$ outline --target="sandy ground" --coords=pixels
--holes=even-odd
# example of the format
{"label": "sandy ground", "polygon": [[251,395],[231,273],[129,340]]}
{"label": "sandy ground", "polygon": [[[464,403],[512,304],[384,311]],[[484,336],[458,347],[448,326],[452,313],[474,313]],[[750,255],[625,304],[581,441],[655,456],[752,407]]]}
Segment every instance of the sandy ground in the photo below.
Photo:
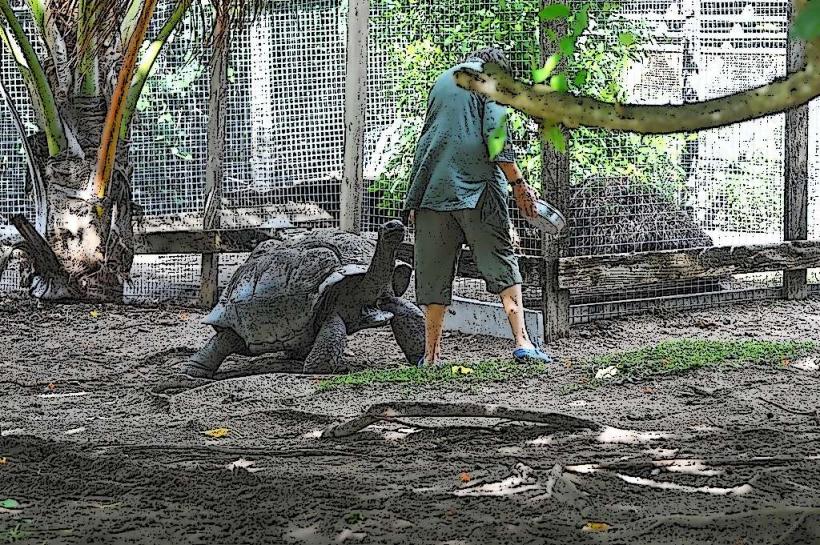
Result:
{"label": "sandy ground", "polygon": [[[165,398],[150,395],[150,390],[173,374],[176,365],[211,335],[197,310],[164,308],[45,306],[10,299],[0,302],[0,500],[16,499],[20,509],[0,509],[0,542],[92,544],[431,543],[466,544],[522,543],[755,544],[819,544],[820,532],[820,424],[811,414],[793,414],[761,400],[769,400],[798,412],[810,413],[820,406],[820,371],[789,366],[700,372],[632,384],[562,393],[582,376],[576,362],[590,356],[675,338],[820,339],[820,300],[738,305],[721,309],[599,322],[573,329],[572,337],[550,347],[564,362],[542,377],[478,384],[455,382],[435,386],[385,385],[316,392],[318,378],[286,372],[294,367],[273,357],[231,359],[216,382]],[[362,413],[370,404],[389,401],[474,402],[571,415],[601,424],[594,432],[556,420],[541,425],[473,419],[418,419],[374,425],[343,440],[317,437],[327,425]],[[356,334],[347,357],[351,367],[398,366],[400,353],[386,330]],[[509,354],[507,341],[450,334],[444,351],[459,362]],[[231,430],[225,438],[212,439],[202,432],[222,426]],[[240,459],[254,463],[248,469],[227,467]]]}

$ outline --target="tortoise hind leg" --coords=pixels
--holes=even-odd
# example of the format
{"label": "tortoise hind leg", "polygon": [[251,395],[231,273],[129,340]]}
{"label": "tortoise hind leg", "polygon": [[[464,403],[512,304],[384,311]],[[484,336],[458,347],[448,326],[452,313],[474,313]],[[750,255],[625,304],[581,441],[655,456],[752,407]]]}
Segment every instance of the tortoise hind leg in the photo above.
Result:
{"label": "tortoise hind leg", "polygon": [[337,313],[332,313],[321,326],[311,350],[305,361],[304,368],[304,374],[323,374],[336,373],[344,370],[342,361],[347,341],[347,328],[343,320]]}
{"label": "tortoise hind leg", "polygon": [[235,332],[229,329],[221,329],[198,352],[191,356],[182,368],[181,373],[197,378],[212,378],[219,367],[230,354],[245,351],[245,343]]}
{"label": "tortoise hind leg", "polygon": [[395,338],[410,365],[417,365],[418,361],[424,356],[425,348],[425,318],[421,310],[416,305],[398,297],[389,297],[379,305],[380,308],[395,315],[390,323]]}

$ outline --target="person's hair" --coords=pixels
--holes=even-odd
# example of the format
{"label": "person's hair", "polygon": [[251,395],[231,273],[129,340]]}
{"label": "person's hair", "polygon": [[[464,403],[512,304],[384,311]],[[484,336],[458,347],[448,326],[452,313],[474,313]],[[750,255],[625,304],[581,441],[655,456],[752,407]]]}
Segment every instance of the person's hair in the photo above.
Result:
{"label": "person's hair", "polygon": [[464,62],[465,62],[471,59],[478,59],[486,63],[492,63],[497,65],[504,70],[511,73],[511,66],[509,61],[504,53],[500,48],[494,47],[485,47],[472,52],[464,58]]}

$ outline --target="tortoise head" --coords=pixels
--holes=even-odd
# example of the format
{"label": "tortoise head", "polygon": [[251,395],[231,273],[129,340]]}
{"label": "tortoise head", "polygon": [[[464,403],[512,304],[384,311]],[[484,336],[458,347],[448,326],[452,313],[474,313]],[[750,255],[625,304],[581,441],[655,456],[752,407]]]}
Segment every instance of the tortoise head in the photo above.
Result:
{"label": "tortoise head", "polygon": [[378,245],[386,245],[392,248],[397,247],[403,240],[406,233],[406,229],[402,222],[398,220],[391,220],[380,226],[378,234],[379,234]]}

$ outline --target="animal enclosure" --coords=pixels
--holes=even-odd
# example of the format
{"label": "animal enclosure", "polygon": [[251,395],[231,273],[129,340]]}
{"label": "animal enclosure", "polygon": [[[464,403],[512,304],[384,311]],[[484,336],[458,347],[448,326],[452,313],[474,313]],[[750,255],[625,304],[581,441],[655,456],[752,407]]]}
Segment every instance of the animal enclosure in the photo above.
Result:
{"label": "animal enclosure", "polygon": [[[571,133],[564,209],[570,223],[567,235],[558,241],[563,271],[561,289],[570,288],[562,319],[566,324],[663,307],[684,308],[783,295],[783,270],[817,267],[820,251],[810,242],[797,248],[783,241],[820,236],[820,103],[809,104],[808,132],[796,132],[783,115],[693,134],[646,137],[579,128]],[[224,230],[290,230],[339,225],[344,209],[340,196],[345,177],[345,81],[350,61],[346,53],[349,23],[348,2],[333,0],[273,1],[231,45],[226,165],[220,223]],[[590,30],[579,45],[575,60],[583,66],[598,66],[593,92],[616,101],[658,104],[705,100],[749,88],[786,74],[790,52],[787,45],[788,3],[768,1],[629,1],[592,4]],[[361,227],[366,233],[399,213],[415,140],[423,120],[427,88],[439,71],[479,44],[497,44],[510,52],[517,75],[528,76],[532,58],[540,53],[536,16],[541,3],[529,1],[371,0],[368,21]],[[143,240],[165,241],[165,250],[138,255],[126,293],[131,302],[195,303],[200,289],[200,258],[194,249],[168,243],[177,233],[201,231],[204,200],[208,86],[208,49],[191,44],[193,20],[187,22],[162,54],[141,102],[139,118],[128,146],[134,165],[134,197],[143,212],[136,225]],[[7,220],[15,213],[33,214],[26,192],[25,162],[5,103],[1,104],[0,238],[14,236]],[[512,210],[519,248],[528,274],[527,298],[535,306],[545,288],[540,237]],[[514,115],[510,124],[520,163],[529,180],[540,187],[542,155],[535,126]],[[786,204],[787,147],[806,141],[808,152],[808,180],[798,191],[808,203],[806,212]],[[224,236],[221,245],[219,284],[223,285],[245,257],[249,239]],[[18,104],[24,104],[25,88],[8,57],[2,57],[2,78]],[[481,298],[482,282],[473,278],[466,258],[457,288],[462,295]],[[717,248],[704,254],[691,248],[769,245],[734,257]],[[18,290],[17,266],[12,265],[0,280],[0,291]],[[805,212],[808,233],[783,229]],[[632,48],[618,42],[624,31],[637,38]],[[817,290],[817,272],[808,270],[808,291]],[[174,6],[159,2],[157,21]],[[31,121],[32,111],[23,107],[22,116]],[[639,251],[645,258],[618,256]],[[18,16],[30,26],[25,9]]]}

